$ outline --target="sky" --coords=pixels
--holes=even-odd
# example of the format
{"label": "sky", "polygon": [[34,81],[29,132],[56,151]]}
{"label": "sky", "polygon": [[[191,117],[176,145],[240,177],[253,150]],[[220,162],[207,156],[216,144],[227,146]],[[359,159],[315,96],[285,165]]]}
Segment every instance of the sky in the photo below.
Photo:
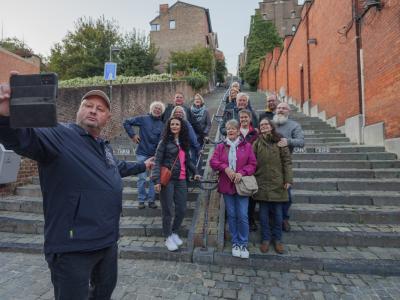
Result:
{"label": "sky", "polygon": [[[177,1],[165,0],[73,0],[42,0],[38,1],[28,0],[11,1],[7,0],[0,0],[0,24],[4,38],[13,37],[23,40],[36,53],[48,56],[53,45],[63,39],[68,31],[73,31],[75,22],[78,18],[86,16],[96,18],[104,15],[106,19],[116,19],[123,33],[134,29],[147,34],[150,29],[149,21],[155,18],[158,14],[160,4],[167,4],[172,5]],[[225,55],[228,72],[236,74],[238,55],[243,49],[244,36],[248,34],[251,16],[261,0],[189,0],[183,1],[209,9],[213,31],[218,34],[219,48]]]}

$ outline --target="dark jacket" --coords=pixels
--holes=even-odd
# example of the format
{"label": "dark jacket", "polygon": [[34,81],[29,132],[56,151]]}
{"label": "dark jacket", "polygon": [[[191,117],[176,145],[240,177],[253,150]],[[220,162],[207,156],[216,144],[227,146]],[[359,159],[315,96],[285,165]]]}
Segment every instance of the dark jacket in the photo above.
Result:
{"label": "dark jacket", "polygon": [[288,202],[288,192],[284,188],[284,183],[292,183],[293,180],[291,155],[288,147],[278,147],[277,143],[272,141],[268,138],[261,136],[253,143],[253,148],[257,161],[257,169],[254,175],[255,175],[258,186],[258,192],[253,197],[255,200],[272,202]]}
{"label": "dark jacket", "polygon": [[[234,107],[230,106],[227,108],[225,108],[223,115],[223,120],[220,127],[220,133],[225,136],[226,136],[226,130],[225,126],[227,121],[231,119],[236,119],[239,123],[239,113],[240,109],[238,109],[235,105]],[[251,124],[254,128],[258,128],[258,122],[256,113],[252,110],[250,106],[246,108],[251,111],[252,115],[252,119]]]}
{"label": "dark jacket", "polygon": [[0,141],[8,149],[14,150],[18,154],[34,160],[38,162],[40,182],[43,198],[44,224],[44,253],[53,253],[92,251],[113,245],[119,238],[119,223],[122,206],[122,194],[123,186],[121,178],[146,171],[144,163],[129,163],[116,160],[108,143],[101,139],[96,140],[77,124],[58,124],[55,128],[25,129],[9,129],[8,118],[0,118]]}
{"label": "dark jacket", "polygon": [[261,113],[260,113],[259,117],[259,121],[260,123],[262,119],[266,118],[270,120],[273,120],[275,113],[271,111],[265,111]]}
{"label": "dark jacket", "polygon": [[[209,131],[210,131],[211,126],[211,122],[210,115],[207,109],[205,109],[204,113],[201,119],[196,121],[199,123],[199,124],[201,128],[203,135],[204,136],[208,136]],[[194,117],[193,111],[192,114]]]}
{"label": "dark jacket", "polygon": [[252,144],[255,142],[258,137],[258,133],[250,124],[249,129],[249,131],[246,136],[245,138],[241,132],[240,135],[240,136],[249,143]]}
{"label": "dark jacket", "polygon": [[[156,150],[155,161],[155,165],[152,170],[151,178],[155,184],[160,184],[160,172],[161,166],[167,166],[170,170],[174,162],[177,157],[179,151],[179,147],[171,136],[166,144],[161,140]],[[186,157],[185,158],[186,176],[188,180],[190,174],[197,175],[196,169],[190,158],[189,150],[186,150],[185,153]],[[179,179],[181,166],[179,158],[178,158],[172,170],[171,179],[175,180]]]}
{"label": "dark jacket", "polygon": [[154,156],[157,146],[160,140],[161,134],[164,128],[164,124],[161,118],[157,118],[150,114],[146,115],[138,116],[128,119],[124,121],[123,125],[126,131],[130,138],[137,134],[132,126],[137,126],[141,128],[139,134],[140,138],[140,142],[136,151],[136,154],[141,155],[148,157]]}
{"label": "dark jacket", "polygon": [[[182,105],[185,111],[187,120],[189,121],[193,128],[197,136],[202,138],[203,136],[202,128],[201,127],[199,123],[195,120],[191,111],[186,105]],[[172,111],[175,107],[176,106],[170,103],[167,106],[162,117],[163,122],[166,123],[169,119],[171,116]]]}

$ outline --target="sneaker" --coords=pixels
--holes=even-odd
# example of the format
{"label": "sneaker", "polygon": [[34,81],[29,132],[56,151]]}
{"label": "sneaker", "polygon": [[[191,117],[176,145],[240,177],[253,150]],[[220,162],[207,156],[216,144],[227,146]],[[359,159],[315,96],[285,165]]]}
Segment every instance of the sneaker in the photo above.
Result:
{"label": "sneaker", "polygon": [[274,245],[275,251],[279,254],[283,254],[284,252],[284,248],[283,244],[279,241],[275,241]]}
{"label": "sneaker", "polygon": [[288,232],[291,230],[291,227],[289,222],[286,218],[284,221],[283,219],[282,227],[283,231]]}
{"label": "sneaker", "polygon": [[260,251],[263,253],[267,253],[269,250],[269,242],[268,240],[264,240],[264,242],[263,240],[260,246]]}
{"label": "sneaker", "polygon": [[150,202],[148,205],[149,208],[156,209],[157,207],[157,206],[154,202]]}
{"label": "sneaker", "polygon": [[145,207],[145,206],[144,202],[140,202],[138,206],[139,209],[144,209]]}
{"label": "sneaker", "polygon": [[241,251],[239,246],[235,244],[232,247],[232,256],[235,257],[241,257]]}
{"label": "sneaker", "polygon": [[172,237],[172,235],[168,237],[165,242],[165,245],[169,251],[175,251],[179,248],[178,247],[175,243]]}
{"label": "sneaker", "polygon": [[172,239],[177,246],[181,246],[183,243],[183,242],[180,238],[176,233],[173,233],[171,236]]}
{"label": "sneaker", "polygon": [[243,258],[248,259],[249,257],[249,252],[247,248],[247,246],[242,245],[240,248],[240,257]]}

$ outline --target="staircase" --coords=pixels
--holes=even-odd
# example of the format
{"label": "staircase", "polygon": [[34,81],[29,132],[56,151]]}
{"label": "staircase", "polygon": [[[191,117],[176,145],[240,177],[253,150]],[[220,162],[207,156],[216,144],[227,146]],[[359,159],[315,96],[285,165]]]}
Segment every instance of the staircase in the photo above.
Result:
{"label": "staircase", "polygon": [[[294,184],[292,192],[294,200],[290,211],[292,228],[291,232],[282,234],[286,250],[284,255],[277,255],[272,247],[267,255],[260,252],[260,230],[250,235],[250,247],[251,259],[242,260],[231,257],[231,244],[225,241],[224,250],[214,255],[214,262],[225,265],[229,264],[244,265],[271,270],[310,269],[332,272],[361,273],[388,275],[400,274],[400,162],[394,154],[386,152],[384,147],[374,147],[353,144],[339,131],[317,118],[306,116],[302,113],[293,111],[290,117],[300,123],[305,133],[305,149],[299,149],[293,154]],[[264,109],[265,97],[253,92],[250,97],[253,108]]]}
{"label": "staircase", "polygon": [[[250,259],[244,260],[231,257],[231,244],[223,239],[224,216],[222,203],[219,214],[207,216],[208,222],[204,222],[204,207],[218,210],[220,202],[212,199],[205,207],[205,193],[194,187],[189,189],[188,208],[181,232],[184,242],[183,248],[176,252],[166,251],[162,234],[160,203],[158,209],[138,209],[136,177],[124,178],[123,211],[121,222],[120,257],[205,262],[228,266],[248,266],[265,270],[284,271],[296,269],[306,269],[331,272],[400,275],[400,162],[394,154],[388,153],[381,147],[357,145],[350,142],[342,133],[317,118],[308,117],[299,112],[292,112],[292,118],[301,123],[306,137],[306,148],[297,150],[293,155],[294,178],[293,196],[294,202],[291,208],[291,232],[283,234],[283,240],[286,250],[284,255],[277,255],[272,248],[266,255],[259,251],[260,231],[250,234]],[[42,202],[38,179],[34,177],[32,184],[17,188],[16,195],[0,198],[0,251],[41,253],[43,243],[43,225]],[[195,248],[194,233],[196,225],[219,223],[217,245],[205,244],[203,249]],[[123,136],[112,141],[113,147],[119,159],[134,160],[131,141]],[[257,110],[264,109],[265,95],[250,92],[251,105]],[[202,159],[204,164],[210,150],[208,146]],[[213,125],[212,137],[218,129]],[[214,112],[217,106],[214,102]]]}

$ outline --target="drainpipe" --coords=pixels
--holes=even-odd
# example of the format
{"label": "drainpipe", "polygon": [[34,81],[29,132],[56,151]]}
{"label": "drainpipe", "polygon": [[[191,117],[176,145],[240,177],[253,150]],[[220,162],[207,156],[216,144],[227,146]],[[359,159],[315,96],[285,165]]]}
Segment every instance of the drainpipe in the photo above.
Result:
{"label": "drainpipe", "polygon": [[358,83],[359,105],[359,113],[362,117],[362,123],[360,127],[360,143],[363,144],[364,142],[364,131],[366,122],[365,117],[365,85],[364,68],[363,51],[362,47],[361,26],[361,17],[358,10],[359,4],[359,0],[353,0],[353,16],[355,23],[356,40],[357,58],[357,71]]}
{"label": "drainpipe", "polygon": [[311,62],[310,55],[310,44],[308,43],[309,37],[310,39],[309,32],[309,13],[310,7],[307,8],[306,17],[306,38],[307,44],[306,42],[307,48],[307,79],[308,77],[307,84],[308,96],[308,100],[311,100],[312,96],[311,95],[311,69],[310,60]]}

